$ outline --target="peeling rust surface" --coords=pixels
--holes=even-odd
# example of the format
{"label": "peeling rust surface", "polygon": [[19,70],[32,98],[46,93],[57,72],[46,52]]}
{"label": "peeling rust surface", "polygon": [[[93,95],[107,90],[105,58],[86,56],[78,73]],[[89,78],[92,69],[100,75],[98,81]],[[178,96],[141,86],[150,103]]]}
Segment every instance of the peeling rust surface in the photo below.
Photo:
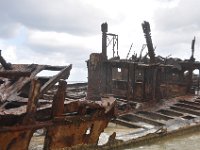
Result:
{"label": "peeling rust surface", "polygon": [[8,132],[10,131],[4,132],[0,132],[0,148],[3,150],[27,150],[29,145],[30,140],[33,134],[33,131],[31,130],[26,130],[22,131],[17,131],[13,132],[13,131]]}
{"label": "peeling rust surface", "polygon": [[95,120],[87,121],[82,121],[82,119],[78,120],[74,120],[72,124],[67,125],[63,123],[58,123],[54,126],[53,127],[49,127],[47,132],[46,141],[45,145],[47,149],[51,149],[60,148],[69,147],[80,144],[97,144],[100,134],[103,132],[109,121],[110,120],[104,119]]}

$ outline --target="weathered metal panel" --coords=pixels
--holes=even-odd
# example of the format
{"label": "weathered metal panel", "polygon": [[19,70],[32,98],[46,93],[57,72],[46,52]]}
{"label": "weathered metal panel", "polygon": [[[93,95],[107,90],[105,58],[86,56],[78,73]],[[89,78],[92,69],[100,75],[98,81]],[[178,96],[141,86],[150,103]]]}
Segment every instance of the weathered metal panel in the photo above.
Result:
{"label": "weathered metal panel", "polygon": [[25,130],[21,131],[14,131],[0,132],[0,149],[3,150],[27,150],[29,145],[30,140],[33,134],[33,130]]}
{"label": "weathered metal panel", "polygon": [[82,121],[85,119],[83,118],[79,118],[81,119],[75,120],[71,123],[66,124],[65,122],[56,122],[54,126],[49,126],[51,127],[47,128],[47,135],[45,141],[45,149],[53,149],[60,148],[69,147],[80,144],[97,144],[100,134],[101,134],[107,125],[109,121],[109,119],[98,119],[86,121]]}

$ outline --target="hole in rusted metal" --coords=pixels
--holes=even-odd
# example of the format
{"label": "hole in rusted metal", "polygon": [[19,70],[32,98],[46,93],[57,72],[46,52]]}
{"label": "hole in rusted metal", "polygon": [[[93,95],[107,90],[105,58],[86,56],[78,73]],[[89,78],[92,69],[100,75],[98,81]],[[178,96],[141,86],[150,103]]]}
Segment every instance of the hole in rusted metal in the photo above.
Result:
{"label": "hole in rusted metal", "polygon": [[121,72],[121,68],[117,68],[117,71],[120,72]]}
{"label": "hole in rusted metal", "polygon": [[36,130],[31,138],[29,145],[29,148],[27,148],[32,150],[34,149],[37,150],[42,150],[44,146],[45,135],[46,129],[45,128],[41,128],[41,129]]}
{"label": "hole in rusted metal", "polygon": [[93,124],[88,128],[87,129],[85,133],[85,135],[90,135],[92,131],[94,124]]}
{"label": "hole in rusted metal", "polygon": [[86,114],[88,115],[92,115],[97,111],[95,109],[87,108],[86,110]]}
{"label": "hole in rusted metal", "polygon": [[91,127],[90,127],[87,129],[85,134],[88,135],[91,133]]}

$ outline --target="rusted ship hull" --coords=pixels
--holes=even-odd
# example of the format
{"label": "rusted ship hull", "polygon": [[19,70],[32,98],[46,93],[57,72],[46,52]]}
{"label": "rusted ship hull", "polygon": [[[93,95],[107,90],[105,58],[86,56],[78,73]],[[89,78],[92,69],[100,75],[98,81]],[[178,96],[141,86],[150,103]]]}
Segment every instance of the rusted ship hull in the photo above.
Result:
{"label": "rusted ship hull", "polygon": [[[115,98],[100,99],[99,101],[86,100],[84,97],[84,93],[73,95],[74,88],[70,87],[71,89],[67,90],[67,83],[65,80],[69,76],[72,66],[56,66],[38,65],[34,64],[30,65],[19,65],[7,64],[1,55],[1,60],[3,63],[0,69],[0,78],[2,82],[0,86],[1,93],[0,118],[0,150],[27,150],[34,133],[40,129],[45,131],[44,150],[50,150],[71,147],[78,145],[96,145],[101,134],[114,114]],[[41,77],[36,75],[43,70],[53,70],[60,71],[59,73],[51,77]],[[56,83],[60,83],[57,86]]]}
{"label": "rusted ship hull", "polygon": [[[77,102],[71,102],[75,104],[67,104],[65,108],[67,110],[71,110],[72,108],[71,106],[75,106],[74,111],[70,112],[66,111],[61,114],[57,114],[50,119],[44,121],[40,121],[34,120],[34,115],[26,119],[27,113],[22,118],[22,122],[11,126],[1,126],[0,131],[0,145],[2,150],[8,150],[6,149],[15,150],[28,150],[29,143],[32,137],[34,132],[39,129],[46,131],[44,145],[44,149],[54,149],[70,147],[77,145],[90,145],[88,144],[96,145],[98,141],[100,135],[105,129],[113,114],[113,110],[112,109],[106,112],[104,108],[100,107],[99,104],[94,104],[90,102],[81,102],[75,101]],[[82,110],[85,106],[88,110]],[[57,109],[60,111],[60,105]],[[6,120],[1,119],[2,122]],[[8,117],[9,116],[4,116],[5,118]],[[42,114],[44,113],[40,112],[42,116]],[[112,101],[109,102],[112,103]],[[11,122],[11,120],[8,121]]]}

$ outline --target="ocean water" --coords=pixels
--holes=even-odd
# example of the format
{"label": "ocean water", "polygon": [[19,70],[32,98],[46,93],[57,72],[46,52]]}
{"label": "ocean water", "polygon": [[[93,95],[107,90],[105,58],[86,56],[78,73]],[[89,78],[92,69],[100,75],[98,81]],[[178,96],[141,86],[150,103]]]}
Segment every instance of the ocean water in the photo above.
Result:
{"label": "ocean water", "polygon": [[134,148],[136,147],[125,148],[124,150],[200,150],[200,131],[197,132],[178,136],[168,139],[158,141],[152,144],[142,146],[138,147]]}

